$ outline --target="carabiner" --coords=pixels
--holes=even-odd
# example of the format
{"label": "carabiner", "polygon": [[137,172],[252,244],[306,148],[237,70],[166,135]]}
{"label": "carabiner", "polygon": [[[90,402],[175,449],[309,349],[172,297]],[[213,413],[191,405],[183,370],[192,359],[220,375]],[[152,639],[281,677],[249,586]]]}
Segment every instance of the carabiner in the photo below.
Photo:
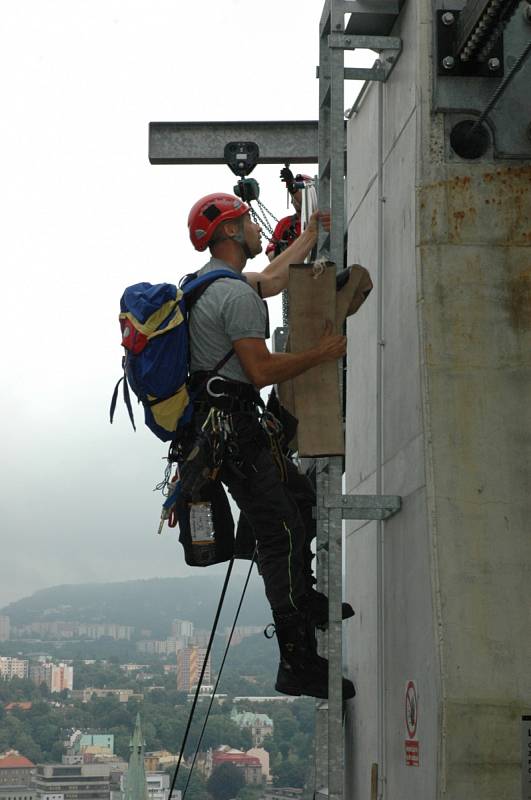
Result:
{"label": "carabiner", "polygon": [[212,381],[219,380],[223,381],[223,379],[218,376],[212,376],[207,382],[206,386],[206,390],[209,395],[213,397],[230,397],[227,393],[222,392],[218,393],[214,392],[210,387]]}

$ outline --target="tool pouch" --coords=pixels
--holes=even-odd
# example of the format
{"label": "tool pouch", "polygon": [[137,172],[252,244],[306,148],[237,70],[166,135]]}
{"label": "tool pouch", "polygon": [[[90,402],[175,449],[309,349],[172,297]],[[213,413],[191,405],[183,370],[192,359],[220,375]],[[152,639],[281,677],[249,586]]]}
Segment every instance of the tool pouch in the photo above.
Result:
{"label": "tool pouch", "polygon": [[179,527],[179,540],[184,550],[185,562],[190,566],[201,567],[230,560],[234,553],[234,523],[228,499],[223,486],[219,481],[207,480],[202,483],[194,498],[197,501],[206,501],[211,503],[213,519],[215,551],[214,557],[210,558],[207,563],[199,560],[198,548],[193,546],[190,524],[190,511],[191,505],[189,497],[181,493],[177,506],[177,515]]}
{"label": "tool pouch", "polygon": [[296,434],[298,425],[298,419],[294,416],[281,404],[275,389],[272,389],[265,408],[278,419],[282,427],[282,432],[280,438],[280,444],[284,452],[288,449],[288,444],[292,441]]}

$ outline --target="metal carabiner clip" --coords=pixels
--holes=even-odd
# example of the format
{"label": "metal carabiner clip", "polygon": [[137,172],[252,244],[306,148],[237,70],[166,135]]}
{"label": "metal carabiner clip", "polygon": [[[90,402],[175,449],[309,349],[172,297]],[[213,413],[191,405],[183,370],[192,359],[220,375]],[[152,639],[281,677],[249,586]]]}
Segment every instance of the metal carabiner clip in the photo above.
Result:
{"label": "metal carabiner clip", "polygon": [[211,389],[211,385],[212,381],[219,380],[223,381],[223,379],[218,376],[212,376],[208,381],[206,385],[206,390],[208,394],[212,397],[227,397],[231,396],[224,392],[217,393]]}

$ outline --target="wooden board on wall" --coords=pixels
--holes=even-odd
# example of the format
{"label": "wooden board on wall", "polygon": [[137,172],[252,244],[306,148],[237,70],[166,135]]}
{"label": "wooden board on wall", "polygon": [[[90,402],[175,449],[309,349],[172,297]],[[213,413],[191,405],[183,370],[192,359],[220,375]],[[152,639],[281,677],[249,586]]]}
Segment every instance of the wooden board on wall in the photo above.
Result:
{"label": "wooden board on wall", "polygon": [[[292,380],[295,416],[299,419],[298,436],[298,452],[301,457],[344,455],[344,436],[338,375],[338,360],[319,365]],[[336,271],[334,263],[316,267],[312,264],[291,265],[289,277],[289,311],[290,351],[294,353],[306,350],[316,345],[324,330],[327,319],[336,325]]]}

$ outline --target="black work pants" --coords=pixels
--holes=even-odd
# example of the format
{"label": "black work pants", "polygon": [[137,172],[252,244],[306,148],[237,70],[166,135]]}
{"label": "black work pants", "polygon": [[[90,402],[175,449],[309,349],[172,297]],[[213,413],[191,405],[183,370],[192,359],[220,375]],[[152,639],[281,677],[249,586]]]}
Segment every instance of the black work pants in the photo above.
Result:
{"label": "black work pants", "polygon": [[251,529],[257,546],[259,568],[264,581],[266,595],[273,611],[278,614],[289,614],[304,610],[306,603],[306,594],[314,582],[311,566],[312,556],[310,543],[315,533],[315,523],[312,518],[312,508],[315,503],[313,487],[308,479],[299,473],[295,466],[286,459],[287,480],[283,483],[278,465],[272,455],[268,437],[254,414],[232,413],[233,434],[232,439],[232,452],[226,456],[220,475]]}

